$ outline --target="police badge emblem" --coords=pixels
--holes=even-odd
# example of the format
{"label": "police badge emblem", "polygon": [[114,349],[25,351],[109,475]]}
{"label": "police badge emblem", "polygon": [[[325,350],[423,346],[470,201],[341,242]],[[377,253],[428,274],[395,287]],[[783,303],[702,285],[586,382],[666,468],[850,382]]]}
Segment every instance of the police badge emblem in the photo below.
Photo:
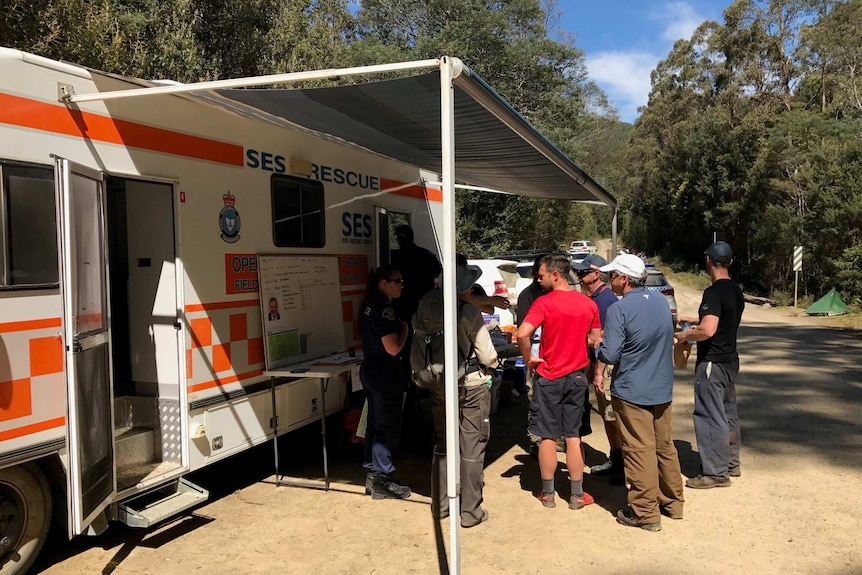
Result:
{"label": "police badge emblem", "polygon": [[235,207],[235,196],[228,191],[223,197],[224,206],[221,210],[219,216],[219,226],[221,239],[227,243],[236,243],[240,238],[240,231],[241,221],[240,216]]}

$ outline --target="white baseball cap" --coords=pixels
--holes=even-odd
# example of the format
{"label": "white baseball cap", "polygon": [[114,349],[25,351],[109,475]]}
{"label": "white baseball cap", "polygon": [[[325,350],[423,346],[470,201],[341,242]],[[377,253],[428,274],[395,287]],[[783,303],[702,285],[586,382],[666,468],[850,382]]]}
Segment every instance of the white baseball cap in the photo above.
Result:
{"label": "white baseball cap", "polygon": [[645,275],[646,271],[645,265],[641,258],[633,254],[620,254],[609,264],[599,268],[603,272],[616,272],[624,274],[635,279],[643,279]]}

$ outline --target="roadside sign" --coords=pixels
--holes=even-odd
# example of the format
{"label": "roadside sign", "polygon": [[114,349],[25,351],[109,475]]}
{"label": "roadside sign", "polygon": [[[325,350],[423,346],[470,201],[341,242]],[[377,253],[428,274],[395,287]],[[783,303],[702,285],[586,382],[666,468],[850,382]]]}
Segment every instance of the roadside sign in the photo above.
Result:
{"label": "roadside sign", "polygon": [[795,246],[793,253],[793,271],[796,272],[802,271],[802,260],[803,246]]}

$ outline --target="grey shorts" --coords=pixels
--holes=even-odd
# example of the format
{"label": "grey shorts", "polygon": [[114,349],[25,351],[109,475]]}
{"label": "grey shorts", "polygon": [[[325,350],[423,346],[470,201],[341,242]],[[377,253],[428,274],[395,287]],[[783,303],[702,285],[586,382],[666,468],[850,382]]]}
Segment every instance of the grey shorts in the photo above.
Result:
{"label": "grey shorts", "polygon": [[552,380],[536,375],[533,381],[533,395],[530,406],[530,421],[529,432],[544,439],[555,439],[561,437],[580,437],[580,433],[588,389],[587,379],[584,371],[577,371],[565,376]]}

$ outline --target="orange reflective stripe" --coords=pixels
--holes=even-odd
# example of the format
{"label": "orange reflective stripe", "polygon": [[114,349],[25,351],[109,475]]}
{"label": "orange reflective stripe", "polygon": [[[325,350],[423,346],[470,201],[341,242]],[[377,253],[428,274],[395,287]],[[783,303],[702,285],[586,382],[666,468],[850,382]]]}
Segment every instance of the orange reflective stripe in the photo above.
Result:
{"label": "orange reflective stripe", "polygon": [[7,333],[23,331],[61,327],[62,323],[60,317],[12,322],[0,323],[0,333]]}
{"label": "orange reflective stripe", "polygon": [[[432,187],[428,187],[417,185],[411,185],[411,186],[387,193],[408,197],[420,199],[426,199],[433,202],[442,202],[442,190]],[[391,180],[384,178],[380,178],[380,190],[385,192],[389,189],[399,187],[405,184],[395,180]]]}
{"label": "orange reflective stripe", "polygon": [[259,299],[252,300],[246,300],[230,302],[216,302],[201,304],[189,304],[184,307],[186,313],[223,309],[229,309],[245,307],[255,307],[259,306]]}
{"label": "orange reflective stripe", "polygon": [[188,391],[192,393],[216,387],[225,385],[258,376],[262,374],[263,370],[259,369],[250,372],[216,379],[216,380],[196,384],[188,387]]}
{"label": "orange reflective stripe", "polygon": [[13,125],[120,145],[243,167],[243,147],[237,145],[109,117],[88,112],[74,111],[62,106],[7,94],[0,94],[0,123]]}
{"label": "orange reflective stripe", "polygon": [[0,432],[0,441],[3,441],[20,437],[63,426],[65,425],[65,416],[36,423]]}

